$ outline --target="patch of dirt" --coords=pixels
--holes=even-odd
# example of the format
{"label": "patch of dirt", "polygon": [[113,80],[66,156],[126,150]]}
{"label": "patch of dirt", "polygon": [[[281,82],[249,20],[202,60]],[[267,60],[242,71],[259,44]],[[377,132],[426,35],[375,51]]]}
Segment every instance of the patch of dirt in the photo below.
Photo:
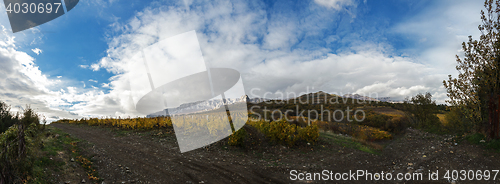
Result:
{"label": "patch of dirt", "polygon": [[[399,173],[423,173],[423,181],[344,181],[347,183],[448,183],[452,182],[442,178],[447,170],[500,170],[500,154],[485,150],[475,145],[471,145],[464,141],[455,145],[454,138],[426,133],[409,128],[404,136],[388,142],[380,155],[375,155],[333,143],[327,139],[322,139],[315,145],[300,146],[292,149],[279,145],[265,145],[261,147],[255,146],[246,149],[228,146],[223,143],[216,143],[210,146],[181,154],[174,134],[170,133],[161,136],[141,135],[137,133],[130,133],[124,136],[119,136],[105,128],[64,124],[54,124],[50,125],[59,128],[75,137],[89,142],[94,145],[87,150],[89,154],[93,155],[93,161],[105,183],[297,183],[343,183],[343,181],[292,181],[290,171],[295,170],[299,173],[321,172],[327,170],[337,173],[345,173],[350,171],[363,170],[373,173],[394,173],[393,178]],[[495,181],[459,181],[456,183],[500,183],[500,173]],[[429,171],[433,172],[438,171],[440,177],[438,181],[431,181],[427,180]]]}
{"label": "patch of dirt", "polygon": [[255,166],[256,162],[244,155],[236,154],[232,151],[220,149],[200,149],[182,154],[180,152],[176,142],[175,135],[171,134],[161,138],[157,138],[134,134],[123,136],[116,136],[110,131],[102,128],[85,126],[79,126],[64,124],[55,124],[51,126],[59,128],[75,137],[89,142],[94,145],[88,152],[92,153],[94,165],[98,168],[99,176],[104,179],[104,183],[288,183],[283,180],[287,177],[282,173],[278,173],[264,167]]}
{"label": "patch of dirt", "polygon": [[69,183],[67,184],[75,183],[79,183],[84,180],[88,181],[86,171],[76,162],[74,158],[73,157],[73,161],[71,160],[71,156],[66,153],[62,151],[60,151],[57,156],[59,160],[61,160],[65,162],[65,164],[62,169],[63,169],[60,176],[57,177],[57,180],[62,181],[59,183]]}
{"label": "patch of dirt", "polygon": [[[88,181],[86,172],[78,162],[70,154],[71,148],[67,145],[62,145],[64,146],[63,150],[57,151],[55,155],[49,155],[46,151],[42,151],[38,154],[42,154],[41,158],[45,158],[50,160],[51,162],[57,164],[42,169],[44,173],[50,173],[45,180],[50,183],[61,183],[63,184],[80,183],[84,180]],[[48,134],[43,138],[43,142],[52,142],[57,141],[56,139],[61,135],[57,134]],[[57,166],[59,163],[62,166]]]}

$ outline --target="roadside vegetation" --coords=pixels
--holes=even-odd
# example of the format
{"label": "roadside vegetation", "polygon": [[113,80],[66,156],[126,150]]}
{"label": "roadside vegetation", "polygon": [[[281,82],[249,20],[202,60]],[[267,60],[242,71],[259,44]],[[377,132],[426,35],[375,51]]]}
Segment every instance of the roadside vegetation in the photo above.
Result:
{"label": "roadside vegetation", "polygon": [[499,17],[500,7],[500,1],[486,0],[484,4],[485,10],[481,10],[481,18],[482,24],[478,27],[481,32],[480,40],[474,40],[471,35],[468,42],[462,42],[462,48],[464,52],[464,57],[462,58],[457,55],[457,69],[459,74],[456,79],[449,74],[449,79],[442,82],[447,90],[449,99],[447,102],[452,105],[449,119],[449,123],[462,132],[479,133],[485,135],[487,140],[500,139],[500,46],[499,42],[500,34],[500,21]]}
{"label": "roadside vegetation", "polygon": [[9,106],[3,102],[0,102],[0,125],[2,132],[0,135],[0,183],[20,183],[28,181],[34,174],[33,166],[37,160],[36,156],[42,144],[40,137],[45,128],[45,124],[40,124],[40,117],[29,106],[21,113],[12,113]]}
{"label": "roadside vegetation", "polygon": [[70,135],[52,126],[47,126],[46,131],[42,134],[41,138],[43,145],[38,153],[37,160],[33,166],[33,175],[29,181],[29,183],[55,183],[62,182],[79,183],[83,181],[93,183],[101,181],[90,157],[81,152],[89,145],[85,145],[83,141],[70,136]]}
{"label": "roadside vegetation", "polygon": [[[247,124],[223,140],[231,146],[249,149],[263,145],[276,145],[286,148],[317,146],[320,140],[359,150],[376,155],[380,154],[390,140],[398,139],[411,140],[413,137],[404,137],[408,130],[415,129],[432,134],[448,135],[445,142],[453,139],[453,143],[464,141],[496,151],[500,151],[500,43],[500,19],[498,14],[500,1],[485,0],[486,11],[481,12],[482,24],[478,27],[482,34],[479,40],[474,40],[470,36],[468,42],[463,42],[464,58],[457,57],[459,75],[455,79],[451,76],[443,83],[450,99],[446,102],[451,106],[437,104],[429,92],[407,98],[403,103],[378,102],[372,99],[361,99],[347,98],[323,92],[312,93],[288,99],[248,104],[248,118]],[[53,127],[46,127],[44,118],[28,106],[21,112],[12,113],[9,105],[0,101],[0,183],[53,183],[62,180],[53,174],[63,175],[73,168],[77,168],[72,162],[77,163],[87,181],[101,181],[90,157],[82,153],[83,142]],[[226,112],[219,113],[205,112],[205,114],[217,117],[210,121],[204,116],[195,117],[188,115],[179,119],[174,126],[170,117],[138,118],[101,118],[63,119],[52,123],[59,123],[105,127],[117,130],[118,134],[126,134],[130,131],[149,131],[159,136],[165,132],[171,133],[175,126],[187,132],[195,132],[200,128],[207,128],[212,136],[226,135],[230,130],[224,129]],[[241,112],[231,112],[233,122],[239,122],[246,118],[242,118]]]}
{"label": "roadside vegetation", "polygon": [[[257,132],[262,135],[272,143],[285,145],[290,147],[294,147],[298,144],[310,143],[314,144],[318,140],[319,134],[319,130],[316,125],[307,127],[303,127],[290,124],[283,119],[278,121],[251,120],[247,122],[250,126],[246,126],[233,133],[227,140],[229,145],[245,147],[245,143],[250,143],[247,139],[251,139],[248,135],[247,131],[252,132]],[[123,119],[119,118],[84,118],[77,120],[60,120],[52,123],[83,124],[93,126],[98,126],[111,128],[119,130],[132,130],[139,131],[160,130],[164,130],[169,132],[173,130],[173,125],[170,117],[156,117],[154,118],[127,118]],[[221,128],[216,126],[222,123],[210,123],[198,124],[204,122],[200,119],[183,122],[177,122],[176,126],[189,130],[200,127],[207,127],[215,135],[220,134]]]}
{"label": "roadside vegetation", "polygon": [[[36,113],[33,109],[28,106],[21,112],[13,113],[10,108],[6,103],[0,101],[0,126],[1,130],[0,139],[0,183],[55,183],[60,182],[61,176],[67,175],[68,169],[83,168],[87,168],[87,174],[82,173],[88,181],[93,180],[98,181],[97,174],[91,164],[90,160],[80,154],[80,145],[76,144],[80,141],[75,139],[55,128],[48,126],[42,116]],[[69,167],[70,157],[81,166],[74,165],[74,167]]]}

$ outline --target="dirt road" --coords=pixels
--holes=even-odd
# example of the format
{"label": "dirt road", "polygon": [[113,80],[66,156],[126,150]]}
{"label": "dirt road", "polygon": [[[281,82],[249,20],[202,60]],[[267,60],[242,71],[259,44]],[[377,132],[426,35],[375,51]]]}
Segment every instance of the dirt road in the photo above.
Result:
{"label": "dirt road", "polygon": [[[174,133],[165,133],[160,136],[153,135],[140,135],[136,132],[118,136],[108,129],[83,125],[55,124],[52,125],[75,137],[89,142],[95,146],[87,149],[87,155],[93,155],[94,163],[105,183],[282,183],[441,183],[451,183],[453,179],[445,178],[445,173],[453,170],[477,173],[477,170],[492,172],[500,169],[500,154],[468,143],[446,135],[436,135],[409,128],[405,134],[385,143],[384,149],[378,154],[372,154],[329,139],[324,139],[316,144],[299,146],[292,149],[278,145],[258,145],[256,150],[231,147],[220,144],[180,154]],[[320,173],[325,170],[335,173],[343,173],[361,170],[372,173],[391,173],[392,181],[367,179],[342,181],[331,180],[327,181],[320,181],[318,177],[313,181],[293,181],[291,173]],[[491,177],[489,181],[472,179],[459,180],[455,183],[500,183],[500,173],[493,182],[493,172]],[[397,180],[398,174],[408,174],[420,173],[424,177],[419,180],[413,178],[409,179]],[[433,172],[439,172],[439,179],[435,181],[429,181],[428,176]]]}
{"label": "dirt road", "polygon": [[282,173],[277,173],[265,168],[261,168],[257,166],[247,163],[243,160],[237,161],[228,154],[223,152],[214,152],[202,150],[185,153],[181,154],[175,142],[175,136],[171,136],[153,140],[139,135],[115,136],[112,132],[94,127],[69,125],[67,124],[53,124],[52,126],[56,127],[68,133],[77,138],[90,142],[93,146],[90,154],[94,154],[94,163],[97,166],[100,176],[104,178],[104,183],[215,183],[284,183],[288,177]]}

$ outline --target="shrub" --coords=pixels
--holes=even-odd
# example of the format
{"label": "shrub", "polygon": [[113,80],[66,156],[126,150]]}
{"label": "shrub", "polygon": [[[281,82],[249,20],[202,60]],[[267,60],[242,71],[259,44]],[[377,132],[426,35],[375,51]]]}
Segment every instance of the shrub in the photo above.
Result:
{"label": "shrub", "polygon": [[284,119],[281,120],[277,121],[272,121],[268,123],[263,123],[262,125],[267,127],[264,127],[265,132],[263,133],[265,134],[271,139],[269,140],[282,144],[286,144],[290,147],[294,145],[297,139],[296,132],[297,126],[291,125]]}
{"label": "shrub", "polygon": [[39,119],[37,114],[32,109],[28,107],[24,112],[22,117],[17,116],[11,120],[17,121],[15,125],[11,126],[4,132],[0,134],[0,183],[23,183],[33,172],[33,165],[35,157],[35,152],[38,148],[37,146],[39,141],[38,136],[41,126],[39,126]]}
{"label": "shrub", "polygon": [[319,129],[317,125],[312,125],[307,127],[301,128],[298,130],[299,138],[309,143],[313,143],[317,142],[317,141],[319,137]]}
{"label": "shrub", "polygon": [[462,112],[460,108],[452,107],[451,108],[449,112],[445,114],[445,119],[447,123],[446,128],[447,128],[454,132],[458,134],[461,134],[469,132],[474,131],[476,127],[475,128],[474,123],[473,123],[466,118],[465,119],[465,114]]}
{"label": "shrub", "polygon": [[3,102],[0,101],[0,133],[1,133],[7,130],[8,128],[16,123],[18,119],[18,117],[13,115],[10,111],[10,106],[9,106]]}
{"label": "shrub", "polygon": [[408,118],[405,116],[400,116],[396,117],[393,117],[389,120],[387,121],[383,130],[387,131],[397,134],[405,133],[404,132],[408,126],[409,122]]}
{"label": "shrub", "polygon": [[315,125],[304,127],[300,127],[294,124],[289,123],[284,119],[280,119],[282,120],[268,122],[264,121],[250,122],[249,124],[256,128],[272,141],[279,144],[287,145],[290,147],[294,146],[297,141],[301,140],[313,143],[317,141],[319,136],[319,130],[317,125]]}
{"label": "shrub", "polygon": [[244,146],[244,140],[247,134],[245,129],[243,128],[240,129],[229,136],[228,143],[229,145],[234,146]]}
{"label": "shrub", "polygon": [[441,127],[441,123],[439,119],[436,115],[438,112],[436,102],[432,100],[432,96],[429,92],[425,94],[418,94],[410,99],[408,99],[404,102],[404,106],[407,113],[408,113],[408,117],[411,123],[415,125],[417,128],[426,129],[438,129]]}
{"label": "shrub", "polygon": [[361,122],[360,122],[361,124],[366,125],[373,127],[384,129],[386,125],[386,124],[392,117],[387,115],[375,113],[372,111],[367,111],[365,119]]}

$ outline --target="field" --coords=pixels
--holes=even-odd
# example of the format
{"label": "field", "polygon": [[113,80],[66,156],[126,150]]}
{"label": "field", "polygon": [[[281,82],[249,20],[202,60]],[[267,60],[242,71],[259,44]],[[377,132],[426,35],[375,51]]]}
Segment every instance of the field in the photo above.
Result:
{"label": "field", "polygon": [[[336,172],[346,172],[360,169],[373,172],[422,174],[427,177],[429,171],[445,172],[451,169],[466,169],[481,170],[500,167],[500,157],[495,143],[485,141],[477,135],[456,136],[430,133],[425,130],[412,127],[407,113],[390,104],[347,104],[326,104],[314,105],[287,103],[261,104],[270,111],[231,112],[232,117],[228,120],[226,111],[214,111],[168,117],[144,118],[93,118],[74,120],[62,120],[51,124],[51,131],[62,131],[71,135],[81,145],[92,145],[82,148],[81,154],[95,169],[96,173],[85,177],[71,176],[76,181],[84,179],[92,182],[96,181],[110,183],[237,183],[244,181],[251,183],[295,183],[291,178],[293,172],[302,173],[321,172],[326,169]],[[314,110],[325,108],[333,110],[352,106],[354,110],[363,110],[365,115],[362,121],[336,121],[320,120],[328,116],[319,113],[315,116],[299,116],[297,112],[290,114],[282,113],[295,106],[299,111],[303,109]],[[182,153],[182,140],[185,135],[210,139],[214,143]],[[446,126],[444,114],[437,114],[442,126]],[[346,119],[356,119],[358,115],[353,114],[342,117]],[[406,180],[405,183],[421,183],[418,181]],[[496,183],[500,178],[496,180],[484,182]],[[232,133],[234,127],[239,130]],[[194,142],[195,146],[201,142]],[[325,96],[331,98],[335,96]],[[396,183],[400,181],[390,181]]]}
{"label": "field", "polygon": [[[423,172],[425,177],[428,170],[443,172],[450,169],[467,169],[480,170],[496,168],[500,168],[500,156],[495,152],[481,149],[459,137],[441,136],[410,129],[402,136],[385,143],[383,150],[376,149],[355,140],[348,136],[328,133],[321,133],[317,144],[301,145],[294,148],[273,144],[264,140],[258,141],[261,145],[248,148],[230,146],[224,141],[183,154],[179,153],[175,136],[172,132],[159,130],[139,131],[117,129],[85,125],[53,124],[52,126],[70,134],[70,135],[83,141],[77,144],[88,142],[90,146],[84,150],[96,167],[100,177],[105,183],[222,183],[296,183],[290,179],[292,169],[301,172],[321,172],[324,168],[336,172],[347,172],[351,170],[363,169],[371,172],[412,173]],[[88,179],[84,176],[78,177],[74,180]],[[423,183],[416,181],[407,181],[404,183]],[[401,183],[397,181],[391,181],[387,183]],[[367,183],[362,178],[360,183]],[[476,183],[464,181],[459,183]],[[490,182],[482,181],[482,183],[496,183]],[[313,183],[323,183],[317,181]]]}

